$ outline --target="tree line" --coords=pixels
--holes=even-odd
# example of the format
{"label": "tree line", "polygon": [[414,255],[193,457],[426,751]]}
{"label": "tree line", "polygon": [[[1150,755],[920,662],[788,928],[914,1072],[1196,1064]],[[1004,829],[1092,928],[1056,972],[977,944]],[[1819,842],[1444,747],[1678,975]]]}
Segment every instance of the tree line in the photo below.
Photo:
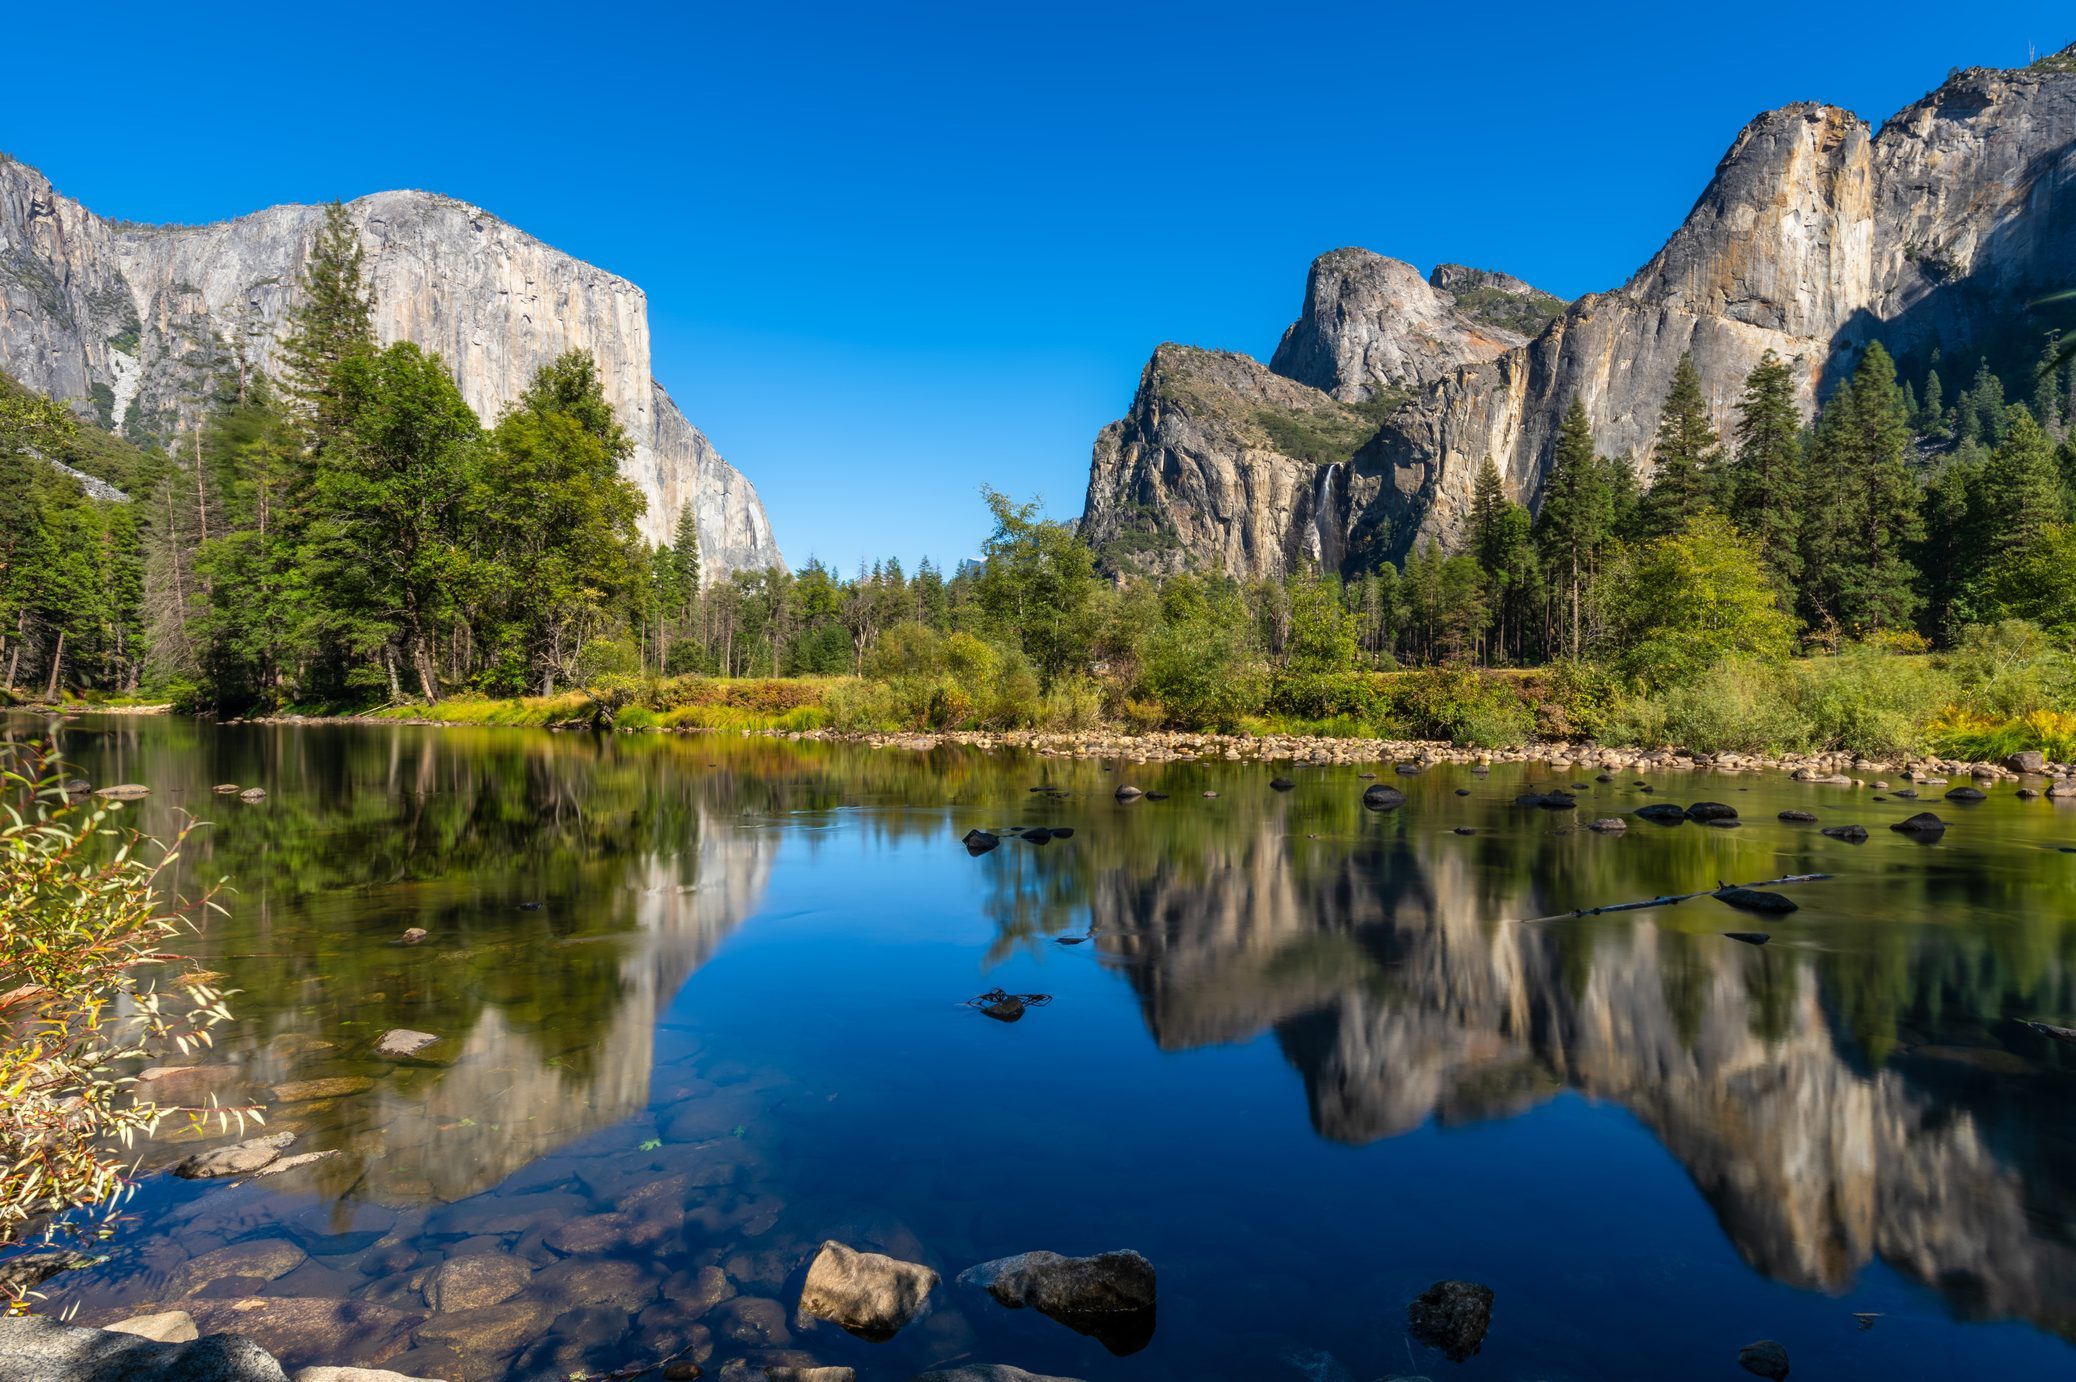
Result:
{"label": "tree line", "polygon": [[53,459],[110,470],[63,408],[15,389],[0,397],[0,664],[12,694],[148,690],[214,709],[347,706],[451,694],[538,695],[627,675],[868,676],[913,682],[945,703],[923,717],[951,720],[982,683],[1008,685],[1008,704],[1058,692],[1146,722],[1227,723],[1274,698],[1302,711],[1308,679],[1409,664],[1492,667],[1597,660],[1644,684],[1669,682],[1726,653],[1782,654],[1797,646],[1945,644],[1972,624],[2019,617],[2061,632],[2076,628],[2076,376],[2052,353],[2026,402],[2012,402],[1987,366],[1948,404],[1935,360],[1915,386],[1872,344],[1805,426],[1791,366],[1769,352],[1746,379],[1729,436],[1717,435],[1691,358],[1681,359],[1662,409],[1646,489],[1631,458],[1601,453],[1578,401],[1564,415],[1534,513],[1514,498],[1489,458],[1478,473],[1463,552],[1430,546],[1347,579],[1311,569],[1252,583],[1212,570],[1151,577],[1106,572],[1073,530],[1000,493],[983,492],[995,524],[981,557],[948,574],[931,564],[703,573],[694,513],[677,514],[673,541],[649,548],[637,532],[644,500],[618,469],[632,448],[585,354],[556,359],[487,428],[468,407],[444,361],[409,344],[377,347],[357,233],[334,205],[306,265],[274,377],[206,355],[181,453],[124,461],[132,503],[94,501]]}

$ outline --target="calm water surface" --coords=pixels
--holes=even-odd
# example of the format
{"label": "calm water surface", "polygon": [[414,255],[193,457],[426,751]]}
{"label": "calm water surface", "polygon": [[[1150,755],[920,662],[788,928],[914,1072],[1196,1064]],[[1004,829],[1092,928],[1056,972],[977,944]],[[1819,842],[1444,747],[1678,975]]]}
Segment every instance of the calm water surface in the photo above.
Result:
{"label": "calm water surface", "polygon": [[[173,719],[79,719],[63,747],[91,780],[153,786],[135,820],[162,831],[185,809],[209,819],[190,866],[237,889],[199,951],[240,993],[217,1073],[187,1078],[227,1100],[257,1097],[320,1163],[242,1185],[147,1176],[103,1264],[46,1286],[92,1322],[181,1303],[209,1329],[239,1328],[298,1363],[368,1363],[450,1380],[598,1373],[693,1346],[711,1374],[792,1359],[851,1365],[869,1382],[964,1358],[1084,1379],[1737,1378],[1736,1348],[1761,1336],[1785,1342],[1798,1379],[2071,1375],[2076,1358],[2076,1055],[2024,1023],[2076,1024],[2075,808],[1997,792],[1928,846],[1883,828],[1922,805],[1769,776],[1680,773],[1589,786],[1575,814],[1516,808],[1516,792],[1575,779],[1554,769],[1437,770],[1403,779],[1404,809],[1365,813],[1357,769],[1226,764],[1122,765],[733,740],[358,727],[211,727]],[[1124,1246],[1160,1270],[1158,1329],[1129,1355],[950,1281],[969,1264],[1038,1247],[1076,1254]],[[805,1263],[828,1237],[927,1263],[945,1275],[927,1317],[880,1345],[793,1317]],[[1407,1339],[1405,1302],[1442,1277],[1489,1283],[1497,1300],[1484,1351],[1459,1366]],[[1712,901],[1549,924],[1522,918],[1807,870],[1837,876],[1793,891],[1803,910],[1761,922]],[[532,1269],[508,1300],[434,1314],[420,1288],[444,1258],[489,1253]],[[1703,798],[1735,804],[1746,825],[1579,829],[1592,816]],[[1073,839],[968,857],[957,841],[970,826],[1072,825]],[[372,1041],[396,1026],[440,1034],[437,1065],[375,1061]],[[1011,1026],[963,1002],[994,987],[1054,996]],[[1774,819],[1790,806],[1872,830],[1856,847]],[[219,781],[268,789],[257,806],[210,794]],[[1172,795],[1120,806],[1119,780]],[[1720,933],[1770,930],[1764,949]]]}

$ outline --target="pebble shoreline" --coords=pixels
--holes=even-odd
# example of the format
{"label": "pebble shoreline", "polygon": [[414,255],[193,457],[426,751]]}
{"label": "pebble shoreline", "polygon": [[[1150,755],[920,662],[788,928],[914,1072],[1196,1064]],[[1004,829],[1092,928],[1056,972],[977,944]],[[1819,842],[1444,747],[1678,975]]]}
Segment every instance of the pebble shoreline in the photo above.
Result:
{"label": "pebble shoreline", "polygon": [[[1866,775],[1891,774],[1919,781],[1960,776],[1993,781],[2041,780],[2051,784],[2074,781],[2071,764],[2042,761],[2035,772],[2011,764],[1912,756],[1878,759],[1847,752],[1777,755],[1703,752],[1668,746],[1651,749],[1553,741],[1501,749],[1467,747],[1441,741],[1173,732],[1136,734],[1107,731],[955,731],[858,733],[829,730],[728,730],[645,728],[616,731],[631,734],[730,734],[804,742],[843,743],[920,752],[949,746],[1029,752],[1045,757],[1148,763],[1204,761],[1258,761],[1318,766],[1399,764],[1454,765],[1536,764],[1556,768],[1650,771],[1697,769],[1734,772],[1781,772],[1800,780],[1839,785],[1866,785]],[[463,727],[463,722],[421,717],[285,715],[226,721],[230,724],[351,724]],[[574,727],[546,726],[548,732],[573,732]]]}

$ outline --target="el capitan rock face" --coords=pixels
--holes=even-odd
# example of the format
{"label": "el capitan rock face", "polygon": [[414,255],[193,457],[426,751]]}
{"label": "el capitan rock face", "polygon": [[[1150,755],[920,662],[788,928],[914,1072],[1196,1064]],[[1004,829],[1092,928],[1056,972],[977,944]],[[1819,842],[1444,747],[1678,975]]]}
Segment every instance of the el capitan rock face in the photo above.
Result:
{"label": "el capitan rock face", "polygon": [[[74,403],[109,429],[142,440],[164,440],[192,425],[198,380],[214,370],[273,370],[301,269],[325,214],[319,206],[280,206],[205,227],[149,226],[105,220],[60,193],[36,169],[0,156],[0,368],[30,387]],[[642,532],[650,542],[668,542],[682,504],[695,507],[706,575],[782,562],[756,491],[684,417],[653,377],[645,293],[627,280],[588,265],[463,202],[421,191],[380,192],[346,204],[361,234],[378,340],[408,340],[441,355],[486,425],[523,390],[536,370],[570,348],[594,355],[608,397],[637,446],[623,470],[649,501]]]}
{"label": "el capitan rock face", "polygon": [[[2012,330],[2029,302],[2067,287],[2076,241],[2076,65],[2060,59],[2033,69],[1963,71],[1879,128],[1837,107],[1801,103],[1758,116],[1738,136],[1680,229],[1623,287],[1577,300],[1536,329],[1553,302],[1515,279],[1443,264],[1424,286],[1408,266],[1361,251],[1335,251],[1314,263],[1303,316],[1286,332],[1270,370],[1377,414],[1375,434],[1345,457],[1315,457],[1312,481],[1287,463],[1232,450],[1194,457],[1195,471],[1222,473],[1226,493],[1280,495],[1318,489],[1331,462],[1338,513],[1323,513],[1329,531],[1306,531],[1323,506],[1257,504],[1245,549],[1294,560],[1316,548],[1346,572],[1403,555],[1420,541],[1460,544],[1478,466],[1490,455],[1517,499],[1538,500],[1563,412],[1574,397],[1584,402],[1601,451],[1636,455],[1646,479],[1659,410],[1681,355],[1691,351],[1718,428],[1728,433],[1745,376],[1769,348],[1793,366],[1804,411],[1813,411],[1828,373],[1850,367],[1876,338],[1902,360],[1925,359],[1936,345],[1972,370],[1975,349]],[[1129,486],[1114,471],[1138,458],[1110,441],[1127,419],[1099,438],[1091,471],[1087,529],[1100,546],[1117,530],[1115,495],[1130,488],[1141,511],[1159,512],[1183,545],[1161,555],[1168,567],[1229,561],[1231,512],[1199,508],[1188,492],[1152,493],[1145,468]],[[1130,546],[1103,548],[1112,567],[1149,564]],[[1132,417],[1148,413],[1150,366]],[[1191,532],[1212,532],[1220,541],[1190,545]],[[1271,555],[1246,572],[1278,571]],[[1259,521],[1280,512],[1281,532]],[[1393,408],[1396,389],[1417,392]]]}

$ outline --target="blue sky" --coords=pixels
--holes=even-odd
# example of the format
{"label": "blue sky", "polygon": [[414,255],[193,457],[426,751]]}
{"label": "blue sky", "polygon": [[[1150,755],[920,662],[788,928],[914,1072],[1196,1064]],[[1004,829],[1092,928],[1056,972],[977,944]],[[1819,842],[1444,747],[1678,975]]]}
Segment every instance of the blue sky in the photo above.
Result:
{"label": "blue sky", "polygon": [[1505,269],[1567,296],[1619,284],[1676,227],[1741,124],[1763,109],[1799,99],[1829,100],[1878,121],[1964,65],[2011,66],[2076,39],[2076,14],[2063,3],[1893,4],[1782,11],[1773,6],[1400,5],[1186,4],[872,6],[548,5],[516,0],[496,9],[424,3],[388,10],[265,6],[32,7],[7,21],[13,71],[0,105],[0,145],[103,215],[197,223],[270,205],[421,186],[475,202],[553,244],[642,284],[650,299],[657,377],[760,490],[790,561],[931,556],[948,563],[975,550],[987,527],[976,489],[984,482],[1078,514],[1095,431],[1124,410],[1144,360],[1162,339],[1266,355],[1300,304],[1307,262],[1331,247],[1359,244],[1426,267],[1441,259]]}

